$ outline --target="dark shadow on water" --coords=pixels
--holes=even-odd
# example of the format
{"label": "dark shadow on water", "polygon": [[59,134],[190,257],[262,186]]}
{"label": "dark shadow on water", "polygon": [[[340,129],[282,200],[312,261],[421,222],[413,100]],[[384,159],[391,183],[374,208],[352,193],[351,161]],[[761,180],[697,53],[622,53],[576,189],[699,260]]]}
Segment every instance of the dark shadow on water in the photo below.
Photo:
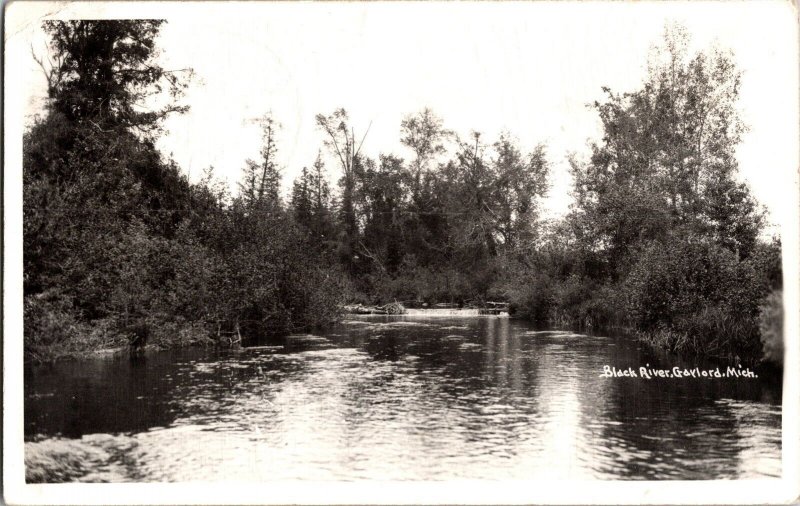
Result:
{"label": "dark shadow on water", "polygon": [[[273,441],[269,458],[301,473],[326,465],[347,480],[371,469],[375,476],[398,476],[402,479],[448,477],[537,477],[541,473],[576,473],[582,477],[629,479],[701,479],[772,475],[780,456],[780,382],[770,375],[757,379],[682,379],[600,378],[604,366],[630,368],[717,367],[710,362],[666,354],[620,334],[582,334],[560,329],[548,329],[505,318],[443,318],[374,317],[349,319],[326,332],[246,340],[240,349],[188,349],[60,363],[25,369],[25,440],[57,435],[72,438],[94,433],[137,434],[156,428],[189,427],[169,441],[177,449],[211,433]],[[303,461],[317,452],[317,440],[342,461]],[[303,451],[285,443],[290,434],[294,445],[312,445]]]}

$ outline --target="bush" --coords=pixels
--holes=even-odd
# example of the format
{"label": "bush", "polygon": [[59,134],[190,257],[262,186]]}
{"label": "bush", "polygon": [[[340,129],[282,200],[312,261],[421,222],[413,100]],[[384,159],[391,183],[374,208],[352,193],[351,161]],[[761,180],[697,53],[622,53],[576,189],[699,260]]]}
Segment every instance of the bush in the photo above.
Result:
{"label": "bush", "polygon": [[697,312],[681,317],[675,322],[674,327],[684,338],[675,348],[676,351],[689,351],[706,355],[726,358],[737,361],[745,361],[752,362],[759,356],[761,348],[758,338],[757,322],[751,318],[742,317],[721,306],[714,305],[700,308]]}
{"label": "bush", "polygon": [[148,324],[150,328],[150,336],[148,340],[148,344],[163,349],[181,346],[211,345],[215,343],[213,331],[210,327],[202,322],[191,322],[179,317],[171,319],[165,318],[152,317],[148,319]]}
{"label": "bush", "polygon": [[761,243],[757,243],[752,254],[746,261],[752,265],[759,277],[759,282],[763,284],[772,290],[778,290],[782,289],[782,252],[780,239],[776,238],[772,238],[769,242]]}
{"label": "bush", "polygon": [[81,320],[79,312],[75,309],[71,299],[55,290],[52,290],[25,297],[23,328],[25,356],[36,361],[52,361],[62,357],[73,357],[95,351],[117,347],[126,344],[125,340],[111,330],[112,325],[109,320],[97,320],[93,325]]}
{"label": "bush", "polygon": [[783,313],[783,298],[782,290],[775,290],[765,299],[760,308],[759,323],[760,338],[763,348],[764,360],[783,366],[784,350]]}
{"label": "bush", "polygon": [[535,271],[529,269],[510,276],[504,284],[503,296],[509,301],[511,314],[518,317],[562,327],[593,328],[604,328],[619,321],[618,297],[616,287],[604,285],[586,276],[575,273],[564,276],[552,275],[546,269]]}
{"label": "bush", "polygon": [[556,296],[554,282],[550,277],[542,273],[534,273],[523,277],[515,282],[509,282],[509,286],[506,290],[506,296],[509,302],[509,311],[514,316],[541,323],[552,321],[554,314]]}
{"label": "bush", "polygon": [[307,268],[303,275],[298,281],[299,286],[297,290],[298,296],[294,303],[289,308],[291,312],[291,330],[310,330],[326,326],[337,320],[340,315],[340,306],[346,301],[351,288],[345,275],[337,269],[311,266]]}
{"label": "bush", "polygon": [[735,253],[700,238],[690,236],[665,243],[652,243],[643,249],[641,255],[624,282],[624,298],[631,325],[649,341],[662,347],[676,351],[685,351],[749,362],[757,361],[761,354],[758,326],[759,305],[766,292],[766,285],[752,263],[747,261],[740,261]]}
{"label": "bush", "polygon": [[396,300],[401,301],[423,301],[428,303],[447,302],[461,302],[487,296],[487,286],[481,272],[476,274],[464,272],[451,267],[435,268],[417,265],[412,259],[406,259],[394,277],[383,273],[376,273],[368,276],[365,291],[373,295],[370,297],[364,297],[360,300],[353,299],[349,302],[359,302],[367,304],[382,304]]}

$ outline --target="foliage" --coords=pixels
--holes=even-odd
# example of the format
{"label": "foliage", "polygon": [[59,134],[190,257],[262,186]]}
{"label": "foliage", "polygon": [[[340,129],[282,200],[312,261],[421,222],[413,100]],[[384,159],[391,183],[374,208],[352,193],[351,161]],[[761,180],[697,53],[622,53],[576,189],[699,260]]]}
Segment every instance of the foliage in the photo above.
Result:
{"label": "foliage", "polygon": [[411,149],[415,156],[411,166],[412,201],[416,204],[420,203],[423,180],[435,158],[446,153],[445,142],[454,135],[452,131],[445,129],[443,121],[429,108],[425,108],[416,114],[412,114],[405,116],[401,123],[401,143]]}
{"label": "foliage", "polygon": [[587,161],[571,156],[575,202],[566,218],[544,222],[540,205],[548,192],[549,160],[544,144],[525,152],[509,132],[490,141],[478,132],[460,138],[429,108],[403,118],[399,139],[411,156],[383,152],[373,158],[361,152],[369,129],[357,136],[345,109],[315,116],[332,168],[340,177],[331,188],[324,151],[295,179],[288,199],[282,198],[277,122],[269,114],[261,119],[262,143],[259,160],[246,160],[237,194],[232,197],[208,169],[200,183],[190,184],[177,165],[155,149],[161,122],[168,114],[185,110],[176,101],[185,82],[157,65],[155,44],[161,21],[49,21],[44,25],[52,38],[48,112],[24,134],[23,167],[25,346],[27,356],[43,359],[127,343],[131,321],[149,327],[149,344],[162,347],[232,341],[231,336],[277,335],[331,324],[346,301],[369,304],[507,301],[514,315],[545,323],[591,329],[624,324],[657,346],[749,361],[780,356],[776,297],[768,294],[781,288],[781,242],[760,240],[763,212],[738,177],[735,150],[744,129],[736,109],[741,77],[730,54],[718,50],[689,55],[687,34],[673,27],[653,54],[641,88],[621,94],[605,89],[606,98],[594,104],[604,132]]}
{"label": "foliage", "polygon": [[589,162],[571,158],[576,202],[562,229],[577,258],[568,272],[558,276],[552,300],[563,320],[574,323],[600,309],[604,314],[590,317],[632,327],[646,340],[666,348],[753,362],[762,355],[758,327],[759,307],[771,288],[780,287],[780,243],[766,244],[758,239],[764,215],[745,184],[737,181],[735,149],[745,129],[736,109],[741,77],[730,54],[719,50],[688,54],[689,37],[680,27],[668,27],[662,46],[653,49],[646,79],[641,88],[621,95],[605,88],[606,100],[594,104],[603,128],[602,141],[593,145]]}
{"label": "foliage", "polygon": [[177,71],[169,71],[155,63],[156,50],[155,41],[164,20],[83,20],[67,21],[53,20],[44,22],[44,29],[51,37],[51,44],[54,60],[47,72],[49,94],[52,101],[52,110],[65,115],[71,121],[78,122],[87,121],[102,131],[110,129],[134,129],[142,133],[155,133],[160,121],[170,113],[186,109],[171,103],[161,108],[149,108],[143,111],[141,106],[158,97],[165,85],[173,98],[179,95],[185,85]]}
{"label": "foliage", "polygon": [[742,359],[757,356],[760,352],[757,321],[760,303],[768,293],[768,287],[757,279],[757,273],[750,262],[739,261],[734,253],[707,239],[689,237],[675,239],[666,244],[654,243],[645,248],[633,269],[624,282],[626,305],[631,325],[645,333],[658,333],[671,336],[667,346],[677,351],[690,350],[716,356]]}
{"label": "foliage", "polygon": [[335,229],[334,216],[332,207],[331,194],[324,163],[319,154],[311,169],[303,168],[300,175],[294,182],[291,195],[290,206],[295,221],[306,230],[312,243],[312,247],[316,247],[329,251],[337,237],[332,233]]}
{"label": "foliage", "polygon": [[281,172],[276,162],[277,150],[276,134],[280,126],[269,114],[260,120],[263,131],[263,145],[261,151],[261,159],[258,163],[252,160],[246,160],[243,178],[239,185],[240,189],[240,195],[246,206],[251,207],[259,205],[277,209],[280,205],[280,194]]}
{"label": "foliage", "polygon": [[775,290],[766,298],[760,308],[759,323],[759,327],[764,354],[764,360],[782,366],[784,358],[784,331],[783,320],[784,316],[783,303],[783,295],[782,290]]}
{"label": "foliage", "polygon": [[687,53],[688,35],[680,28],[667,29],[663,46],[654,48],[647,78],[640,89],[619,95],[606,88],[607,101],[594,103],[605,132],[601,143],[593,145],[591,160],[585,165],[573,159],[576,200],[590,240],[601,247],[609,264],[624,271],[628,259],[643,241],[666,241],[671,231],[677,228],[714,238],[717,243],[744,257],[748,256],[756,241],[762,217],[746,186],[735,181],[737,168],[735,150],[744,129],[736,110],[741,77],[730,55],[722,51],[704,52],[691,56]]}
{"label": "foliage", "polygon": [[24,300],[24,353],[26,357],[39,362],[52,361],[60,358],[80,356],[92,352],[112,349],[125,344],[125,339],[113,333],[109,320],[97,320],[91,325],[81,318],[81,313],[75,308],[72,299],[54,290],[34,295],[26,296]]}
{"label": "foliage", "polygon": [[[338,269],[313,249],[280,200],[280,172],[275,161],[277,124],[268,117],[263,120],[264,142],[261,161],[249,163],[240,194],[233,200],[214,182],[211,169],[199,185],[191,185],[172,161],[164,159],[154,146],[160,122],[169,113],[184,110],[173,103],[141,111],[142,101],[159,100],[163,82],[170,86],[173,100],[182,85],[175,75],[160,68],[153,58],[160,21],[47,21],[45,27],[52,37],[53,65],[48,74],[50,102],[47,115],[33,125],[23,138],[23,165],[25,356],[43,361],[129,343],[131,323],[144,326],[149,344],[160,347],[211,343],[236,330],[248,337],[261,333],[280,333],[326,324],[335,319],[344,291]],[[311,208],[318,214],[329,196],[318,194]]]}

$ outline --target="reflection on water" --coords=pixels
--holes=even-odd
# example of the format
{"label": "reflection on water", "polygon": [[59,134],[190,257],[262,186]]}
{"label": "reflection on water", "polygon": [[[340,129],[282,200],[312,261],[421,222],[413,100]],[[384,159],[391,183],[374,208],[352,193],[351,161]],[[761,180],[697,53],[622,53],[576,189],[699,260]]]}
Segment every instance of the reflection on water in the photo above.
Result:
{"label": "reflection on water", "polygon": [[277,346],[273,343],[234,351],[190,350],[154,353],[136,361],[118,357],[26,369],[25,421],[27,476],[32,481],[190,481],[341,480],[542,479],[708,479],[780,476],[780,387],[760,379],[676,379],[600,378],[604,364],[621,368],[691,366],[672,356],[657,354],[624,337],[589,336],[562,331],[542,331],[509,318],[425,318],[416,316],[354,317],[321,336],[292,336]]}

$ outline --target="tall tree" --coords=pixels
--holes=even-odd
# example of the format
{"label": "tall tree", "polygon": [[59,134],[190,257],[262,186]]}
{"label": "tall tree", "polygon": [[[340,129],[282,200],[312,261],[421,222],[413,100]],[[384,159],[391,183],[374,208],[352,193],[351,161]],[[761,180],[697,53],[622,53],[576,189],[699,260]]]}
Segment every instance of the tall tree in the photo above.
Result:
{"label": "tall tree", "polygon": [[[162,21],[137,20],[77,21],[46,21],[43,26],[50,37],[50,68],[45,66],[49,97],[48,114],[25,134],[23,151],[25,251],[27,290],[38,291],[53,283],[62,283],[67,270],[77,276],[82,270],[80,266],[103,257],[85,251],[93,247],[92,235],[96,235],[98,247],[133,219],[143,220],[156,232],[168,235],[174,233],[181,214],[180,209],[189,201],[190,187],[173,163],[164,161],[154,145],[152,137],[167,114],[186,110],[173,101],[183,86],[181,72],[165,70],[157,63],[155,43]],[[150,107],[159,97],[166,84],[172,93],[162,108]]]}
{"label": "tall tree", "polygon": [[318,155],[311,169],[303,168],[300,175],[294,181],[290,203],[296,222],[306,229],[312,241],[312,247],[319,249],[324,249],[328,247],[330,241],[335,238],[335,224],[332,219],[331,212],[330,191],[321,154]]}
{"label": "tall tree", "polygon": [[280,191],[281,185],[281,171],[277,163],[277,145],[276,138],[280,125],[268,114],[261,118],[258,122],[262,129],[262,139],[261,158],[259,162],[248,159],[244,169],[243,180],[239,184],[241,193],[247,206],[252,207],[257,206],[269,209],[278,209],[281,205]]}
{"label": "tall tree", "polygon": [[543,144],[539,145],[526,157],[507,134],[503,134],[494,146],[495,156],[493,161],[495,174],[496,218],[496,225],[505,248],[509,251],[523,243],[530,243],[534,238],[539,217],[539,200],[544,197],[548,189],[548,165]]}
{"label": "tall tree", "polygon": [[303,167],[300,176],[294,180],[291,196],[290,203],[296,222],[310,229],[312,221],[312,210],[313,202],[311,177],[307,167]]}
{"label": "tall tree", "polygon": [[355,194],[357,178],[356,172],[361,168],[360,152],[369,129],[363,135],[359,141],[356,137],[355,131],[349,124],[349,118],[347,112],[341,107],[328,116],[319,113],[316,117],[317,126],[326,134],[325,144],[339,162],[342,172],[341,185],[342,189],[341,204],[341,209],[345,235],[343,255],[351,263],[353,253],[357,248],[359,230],[355,204]]}
{"label": "tall tree", "polygon": [[51,38],[50,46],[53,53],[47,73],[49,95],[52,100],[52,108],[72,121],[89,121],[99,129],[132,128],[148,135],[157,130],[160,122],[170,113],[184,111],[184,107],[171,102],[158,109],[152,101],[166,86],[174,98],[186,87],[181,75],[190,69],[172,70],[165,69],[157,63],[156,39],[164,20],[85,20],[65,21],[44,21],[44,28]]}
{"label": "tall tree", "polygon": [[496,256],[501,248],[507,250],[516,246],[520,240],[532,240],[535,225],[538,218],[538,200],[546,194],[548,169],[543,146],[538,146],[531,154],[523,155],[516,143],[506,134],[501,135],[497,142],[488,146],[481,142],[481,135],[474,131],[471,143],[461,142],[456,159],[445,167],[444,176],[447,181],[451,215],[458,216],[454,224],[455,243],[479,247],[490,257]]}
{"label": "tall tree", "polygon": [[457,244],[480,246],[492,257],[496,254],[497,239],[493,225],[494,219],[491,203],[491,188],[493,177],[490,164],[486,156],[486,145],[481,142],[481,133],[472,132],[472,142],[461,142],[455,160],[446,167],[445,176],[452,188],[450,193],[451,213],[459,215],[455,227]]}
{"label": "tall tree", "polygon": [[369,160],[361,178],[360,195],[363,200],[364,228],[363,239],[359,241],[359,253],[368,258],[385,274],[394,274],[402,260],[403,244],[403,215],[406,206],[405,202],[408,184],[402,159],[391,155],[381,155],[378,165]]}
{"label": "tall tree", "polygon": [[610,264],[616,265],[624,261],[644,240],[666,240],[675,229],[716,236],[719,243],[746,256],[752,247],[761,217],[754,205],[738,205],[751,201],[746,186],[735,182],[737,167],[735,150],[744,129],[736,108],[739,91],[740,75],[730,54],[718,50],[688,55],[689,36],[679,27],[668,27],[663,44],[653,49],[646,80],[640,89],[620,95],[606,89],[607,100],[593,104],[600,116],[604,133],[602,142],[593,145],[590,163],[573,163],[577,208],[590,228],[591,241],[603,250]]}
{"label": "tall tree", "polygon": [[401,123],[401,143],[410,148],[414,153],[415,157],[411,164],[413,187],[412,185],[413,199],[418,200],[421,188],[422,178],[434,158],[446,151],[445,142],[454,133],[444,128],[442,119],[437,116],[430,108],[426,108],[415,114],[405,116]]}
{"label": "tall tree", "polygon": [[321,153],[318,153],[309,175],[310,186],[313,197],[313,204],[312,208],[315,215],[321,217],[330,213],[330,201],[331,197],[329,185],[325,169],[325,165],[322,159]]}

